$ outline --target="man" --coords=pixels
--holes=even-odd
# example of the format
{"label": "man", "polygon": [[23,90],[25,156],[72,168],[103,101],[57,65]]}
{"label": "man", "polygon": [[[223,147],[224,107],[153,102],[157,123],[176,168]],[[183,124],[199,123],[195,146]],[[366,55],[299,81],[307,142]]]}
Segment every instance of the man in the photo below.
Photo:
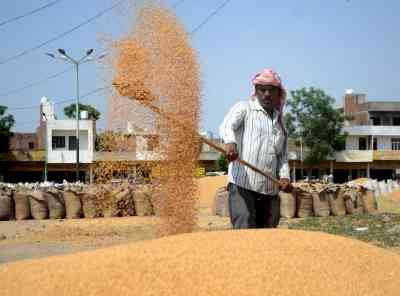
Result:
{"label": "man", "polygon": [[[284,191],[289,191],[291,187],[289,176],[289,169],[287,155],[287,132],[284,126],[282,113],[285,102],[286,92],[278,74],[272,70],[267,69],[254,76],[253,83],[256,93],[247,101],[238,103],[229,111],[220,127],[220,135],[224,141],[228,160],[230,161],[228,173],[229,206],[231,222],[234,229],[257,228],[275,228],[279,224],[280,216],[280,199],[278,195],[280,189]],[[271,173],[274,177],[279,178],[279,187],[270,180],[236,161],[238,157],[254,165],[263,171]]]}

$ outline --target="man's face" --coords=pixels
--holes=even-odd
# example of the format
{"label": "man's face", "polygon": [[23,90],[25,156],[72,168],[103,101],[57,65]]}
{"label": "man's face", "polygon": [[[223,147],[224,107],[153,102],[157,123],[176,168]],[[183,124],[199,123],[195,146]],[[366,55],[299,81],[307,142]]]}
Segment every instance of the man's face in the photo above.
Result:
{"label": "man's face", "polygon": [[280,97],[281,91],[278,87],[270,85],[256,85],[255,88],[255,93],[259,101],[261,106],[265,109],[271,110],[272,109],[279,109],[280,101]]}

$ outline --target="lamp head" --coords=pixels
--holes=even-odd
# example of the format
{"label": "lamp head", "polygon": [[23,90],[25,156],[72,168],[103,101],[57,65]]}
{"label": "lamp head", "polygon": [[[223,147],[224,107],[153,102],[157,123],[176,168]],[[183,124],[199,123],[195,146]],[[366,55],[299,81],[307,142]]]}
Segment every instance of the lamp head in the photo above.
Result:
{"label": "lamp head", "polygon": [[62,55],[66,55],[66,51],[63,49],[58,49],[58,52]]}
{"label": "lamp head", "polygon": [[87,56],[91,55],[94,51],[94,49],[90,49],[86,52],[86,56]]}

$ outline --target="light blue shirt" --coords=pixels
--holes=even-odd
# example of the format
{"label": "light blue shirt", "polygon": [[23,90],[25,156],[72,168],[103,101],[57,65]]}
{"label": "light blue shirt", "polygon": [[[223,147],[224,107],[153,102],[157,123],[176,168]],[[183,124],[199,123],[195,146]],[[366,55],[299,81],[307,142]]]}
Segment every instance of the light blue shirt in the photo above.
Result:
{"label": "light blue shirt", "polygon": [[[252,97],[249,101],[243,101],[236,104],[229,111],[220,127],[220,135],[225,143],[236,143],[239,157],[260,169],[270,174],[276,178],[290,178],[288,161],[287,142],[281,126],[278,121],[279,112],[275,109],[272,119],[268,114],[261,106],[256,98]],[[279,190],[277,186],[269,179],[236,161],[229,163],[228,178],[229,181],[241,187],[260,193],[272,195],[278,194]]]}

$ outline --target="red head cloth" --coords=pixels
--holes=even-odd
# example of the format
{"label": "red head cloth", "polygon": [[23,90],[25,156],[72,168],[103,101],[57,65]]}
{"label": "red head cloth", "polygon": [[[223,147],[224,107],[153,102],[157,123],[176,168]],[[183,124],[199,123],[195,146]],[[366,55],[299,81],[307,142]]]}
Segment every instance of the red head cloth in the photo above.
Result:
{"label": "red head cloth", "polygon": [[277,72],[271,69],[266,69],[261,72],[256,74],[253,79],[252,81],[253,85],[270,85],[274,86],[279,87],[281,91],[280,100],[280,104],[279,108],[280,116],[279,120],[281,123],[286,135],[286,130],[283,124],[282,112],[286,101],[286,91],[283,85],[280,77]]}

